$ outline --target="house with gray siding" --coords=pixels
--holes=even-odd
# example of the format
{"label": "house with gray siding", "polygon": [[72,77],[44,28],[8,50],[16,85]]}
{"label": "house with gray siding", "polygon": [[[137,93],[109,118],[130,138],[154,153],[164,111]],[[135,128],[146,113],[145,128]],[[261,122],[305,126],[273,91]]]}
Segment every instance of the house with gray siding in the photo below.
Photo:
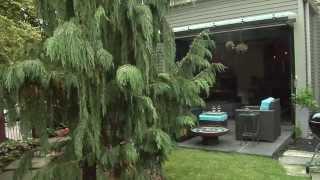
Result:
{"label": "house with gray siding", "polygon": [[[300,118],[300,110],[294,106],[291,99],[291,95],[305,88],[311,88],[318,102],[320,102],[320,21],[319,0],[173,0],[171,4],[170,12],[167,18],[176,35],[177,53],[177,58],[182,57],[187,50],[193,37],[197,35],[202,29],[209,29],[213,35],[217,44],[217,47],[213,61],[217,62],[221,62],[230,68],[230,73],[225,77],[221,76],[221,81],[229,84],[220,86],[226,91],[221,91],[224,97],[239,97],[239,104],[248,104],[257,103],[263,98],[269,96],[280,98],[282,102],[283,116],[301,128],[304,137],[307,137],[309,132],[308,128],[307,119]],[[227,93],[227,89],[232,89],[236,89],[236,92]],[[245,52],[236,50],[243,48]],[[218,93],[213,97],[220,97]],[[229,45],[232,49],[236,49],[230,51]]]}

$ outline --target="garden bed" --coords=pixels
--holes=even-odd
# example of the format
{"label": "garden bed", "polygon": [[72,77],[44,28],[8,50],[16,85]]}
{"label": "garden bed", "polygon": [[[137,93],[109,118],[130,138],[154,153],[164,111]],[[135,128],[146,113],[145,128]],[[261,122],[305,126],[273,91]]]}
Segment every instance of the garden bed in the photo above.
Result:
{"label": "garden bed", "polygon": [[26,141],[18,141],[8,140],[0,144],[0,172],[2,172],[3,168],[4,168],[12,162],[18,159],[27,151],[33,150],[32,149],[36,146],[34,142],[30,140]]}
{"label": "garden bed", "polygon": [[314,150],[317,144],[320,143],[320,141],[319,140],[314,138],[312,139],[307,139],[297,138],[299,139],[295,139],[293,142],[288,145],[288,149],[291,150],[306,151],[310,152],[314,152]]}

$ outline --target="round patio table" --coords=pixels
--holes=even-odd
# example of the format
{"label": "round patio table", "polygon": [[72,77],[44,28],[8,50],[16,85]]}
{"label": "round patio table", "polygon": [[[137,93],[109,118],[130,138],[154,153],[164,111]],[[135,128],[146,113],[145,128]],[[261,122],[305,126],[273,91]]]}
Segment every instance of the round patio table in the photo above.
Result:
{"label": "round patio table", "polygon": [[221,136],[227,134],[229,131],[230,130],[224,127],[196,127],[198,128],[193,128],[191,131],[195,134],[202,137],[202,144],[206,145],[213,144],[218,144],[219,142],[219,136]]}

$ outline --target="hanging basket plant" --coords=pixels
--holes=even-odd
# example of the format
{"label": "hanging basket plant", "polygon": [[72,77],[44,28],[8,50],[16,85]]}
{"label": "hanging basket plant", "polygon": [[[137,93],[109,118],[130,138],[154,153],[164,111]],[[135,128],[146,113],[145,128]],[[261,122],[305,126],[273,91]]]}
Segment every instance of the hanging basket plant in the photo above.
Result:
{"label": "hanging basket plant", "polygon": [[225,44],[225,48],[229,51],[231,51],[235,49],[235,43],[232,41],[227,41]]}
{"label": "hanging basket plant", "polygon": [[238,44],[235,48],[236,52],[239,54],[243,54],[247,53],[248,49],[248,45],[246,43],[242,42]]}

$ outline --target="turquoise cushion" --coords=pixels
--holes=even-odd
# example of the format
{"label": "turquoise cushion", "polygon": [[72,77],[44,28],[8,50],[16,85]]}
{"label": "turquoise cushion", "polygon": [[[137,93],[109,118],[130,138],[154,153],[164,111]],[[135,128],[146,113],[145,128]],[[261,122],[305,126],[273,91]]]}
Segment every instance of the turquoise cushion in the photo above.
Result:
{"label": "turquoise cushion", "polygon": [[227,113],[215,114],[214,114],[203,113],[199,115],[199,120],[202,121],[206,121],[221,122],[225,121],[229,118],[228,117]]}
{"label": "turquoise cushion", "polygon": [[274,100],[274,98],[270,97],[261,101],[260,110],[263,110],[261,111],[266,110],[270,110],[270,106],[271,104]]}

